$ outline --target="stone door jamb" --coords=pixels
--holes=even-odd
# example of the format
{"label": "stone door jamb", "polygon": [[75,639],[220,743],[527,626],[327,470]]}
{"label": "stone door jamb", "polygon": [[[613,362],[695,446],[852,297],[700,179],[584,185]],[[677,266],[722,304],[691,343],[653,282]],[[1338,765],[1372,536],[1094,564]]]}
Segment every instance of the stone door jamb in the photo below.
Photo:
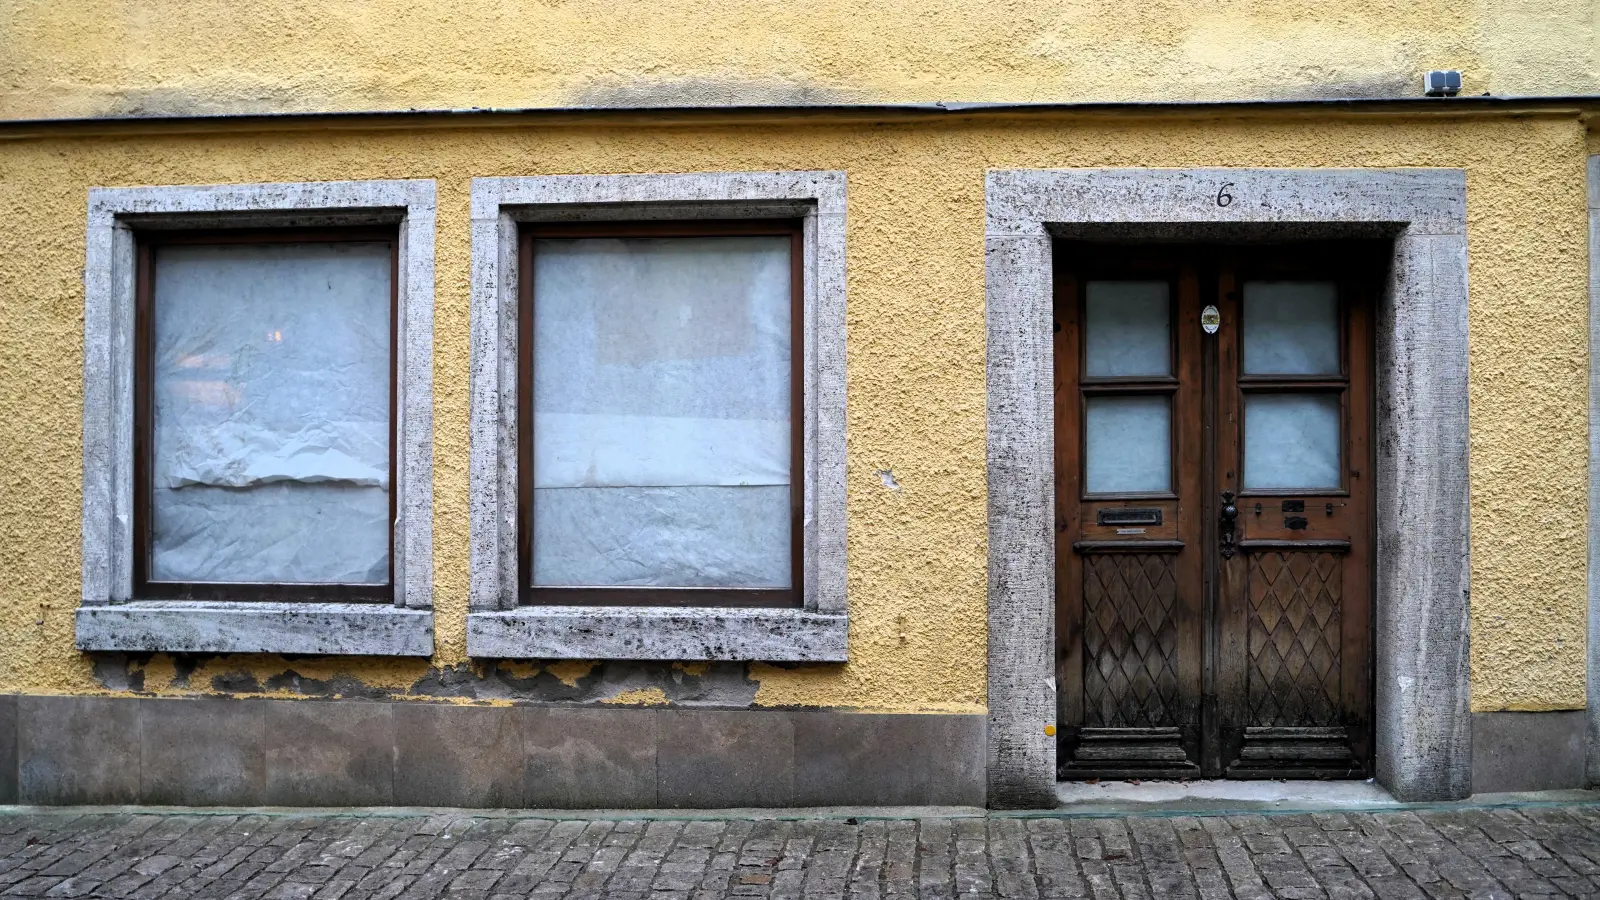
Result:
{"label": "stone door jamb", "polygon": [[986,179],[987,457],[988,469],[988,797],[997,808],[1050,808],[1055,802],[1054,675],[1054,510],[1051,244],[1057,238],[1236,241],[1372,237],[1392,239],[1394,251],[1387,286],[1377,315],[1375,685],[1377,781],[1403,801],[1458,799],[1471,793],[1471,749],[1468,672],[1468,480],[1466,184],[1463,170],[1447,169],[1080,169],[990,171]]}

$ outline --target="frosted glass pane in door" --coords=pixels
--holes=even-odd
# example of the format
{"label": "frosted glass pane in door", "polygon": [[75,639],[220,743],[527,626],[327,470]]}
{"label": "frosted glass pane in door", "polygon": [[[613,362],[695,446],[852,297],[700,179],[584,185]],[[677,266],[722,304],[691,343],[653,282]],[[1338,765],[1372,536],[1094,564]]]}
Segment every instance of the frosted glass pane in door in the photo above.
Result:
{"label": "frosted glass pane in door", "polygon": [[1246,375],[1337,375],[1341,372],[1337,288],[1334,283],[1321,281],[1289,282],[1250,281],[1244,284],[1243,335],[1243,370]]}
{"label": "frosted glass pane in door", "polygon": [[790,241],[782,236],[539,240],[534,250],[533,395],[533,585],[782,588],[791,586],[790,441]]}
{"label": "frosted glass pane in door", "polygon": [[153,421],[150,508],[150,575],[153,580],[186,582],[387,583],[390,547],[389,505],[391,248],[384,242],[173,245],[156,250],[152,326]]}
{"label": "frosted glass pane in door", "polygon": [[1336,489],[1340,488],[1341,410],[1339,393],[1250,393],[1245,395],[1244,439],[1244,486],[1250,489]]}
{"label": "frosted glass pane in door", "polygon": [[1134,376],[1165,376],[1171,374],[1169,284],[1164,281],[1088,281],[1085,291],[1085,326],[1084,330],[1086,375],[1093,377]]}
{"label": "frosted glass pane in door", "polygon": [[1166,396],[1131,395],[1087,397],[1085,419],[1085,462],[1087,490],[1092,493],[1163,493],[1171,491],[1171,405]]}

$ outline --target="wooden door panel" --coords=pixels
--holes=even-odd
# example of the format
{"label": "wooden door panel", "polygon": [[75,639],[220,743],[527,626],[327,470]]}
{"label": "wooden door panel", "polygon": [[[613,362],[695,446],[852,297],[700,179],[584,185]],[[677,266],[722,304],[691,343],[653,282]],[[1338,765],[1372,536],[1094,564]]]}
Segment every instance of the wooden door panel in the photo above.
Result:
{"label": "wooden door panel", "polygon": [[1086,773],[1081,777],[1193,777],[1198,772],[1191,701],[1180,680],[1183,649],[1179,624],[1178,559],[1176,552],[1111,552],[1090,550],[1082,554],[1082,722],[1070,747],[1064,771]]}
{"label": "wooden door panel", "polygon": [[1247,551],[1248,636],[1247,641],[1247,727],[1335,726],[1342,723],[1341,670],[1342,624],[1340,605],[1344,555],[1330,552],[1298,552],[1275,549]]}
{"label": "wooden door panel", "polygon": [[1342,726],[1289,728],[1273,727],[1247,727],[1238,758],[1225,771],[1226,777],[1236,779],[1338,779],[1367,777],[1367,771],[1355,754],[1351,729]]}
{"label": "wooden door panel", "polygon": [[1090,553],[1084,557],[1084,726],[1105,728],[1132,727],[1175,727],[1181,723],[1178,665],[1179,638],[1176,611],[1177,593],[1175,555],[1156,553]]}
{"label": "wooden door panel", "polygon": [[[1224,326],[1219,335],[1217,484],[1238,494],[1238,553],[1220,563],[1217,602],[1218,652],[1218,747],[1225,776],[1238,778],[1363,777],[1370,773],[1370,557],[1372,552],[1370,447],[1372,374],[1370,321],[1376,278],[1361,251],[1320,246],[1289,254],[1281,249],[1239,254],[1224,263],[1218,289]],[[1240,360],[1245,356],[1242,294],[1247,281],[1317,281],[1336,285],[1339,305],[1338,370],[1292,375],[1244,374]],[[1246,398],[1253,395],[1303,396],[1338,395],[1339,484],[1323,488],[1251,490],[1245,484]]]}
{"label": "wooden door panel", "polygon": [[[1057,246],[1055,316],[1058,760],[1063,778],[1364,777],[1371,772],[1371,314],[1382,272],[1350,244],[1261,248]],[[1108,488],[1089,461],[1129,445],[1132,459],[1153,446],[1149,436],[1089,443],[1094,409],[1110,409],[1112,398],[1167,397],[1171,421],[1171,478]],[[1147,309],[1161,309],[1149,293],[1159,280],[1170,284],[1171,371],[1151,352],[1137,371],[1088,363],[1092,308],[1104,310],[1108,291],[1143,292]],[[1263,464],[1246,484],[1247,407],[1281,428],[1286,413],[1310,416],[1316,431],[1257,431],[1250,458]],[[1271,317],[1265,294],[1313,304],[1319,331]],[[1249,374],[1241,319],[1247,282],[1264,317],[1257,321]],[[1216,334],[1202,332],[1201,310],[1214,302],[1222,323]],[[1237,513],[1228,529],[1220,523],[1225,495]],[[1295,469],[1301,448],[1311,453],[1313,468]],[[1338,447],[1310,441],[1336,432]],[[1096,285],[1121,279],[1142,285]]]}
{"label": "wooden door panel", "polygon": [[1364,771],[1353,753],[1345,722],[1343,585],[1348,547],[1303,551],[1277,546],[1247,546],[1241,547],[1246,561],[1247,631],[1245,669],[1244,725],[1239,757],[1226,770],[1230,777],[1286,777],[1289,769],[1295,777],[1355,777]]}
{"label": "wooden door panel", "polygon": [[[1199,776],[1202,628],[1199,541],[1200,530],[1199,335],[1196,279],[1192,270],[1163,261],[1095,254],[1066,262],[1058,255],[1055,349],[1057,503],[1058,667],[1058,756],[1062,778],[1193,777]],[[1144,494],[1092,493],[1086,478],[1086,411],[1091,398],[1166,397],[1172,421],[1170,485]],[[1087,286],[1091,280],[1165,281],[1169,286],[1170,372],[1093,377],[1085,360]]]}

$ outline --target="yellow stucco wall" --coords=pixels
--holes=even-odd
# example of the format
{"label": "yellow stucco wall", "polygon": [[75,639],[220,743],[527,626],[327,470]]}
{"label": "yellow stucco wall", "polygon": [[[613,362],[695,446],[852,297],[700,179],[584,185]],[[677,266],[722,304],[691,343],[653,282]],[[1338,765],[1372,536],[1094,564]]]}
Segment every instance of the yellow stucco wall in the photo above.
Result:
{"label": "yellow stucco wall", "polygon": [[[1473,708],[1566,709],[1584,704],[1587,288],[1584,128],[1574,116],[1516,118],[981,119],[893,124],[811,123],[667,127],[532,126],[332,130],[0,139],[0,558],[0,693],[105,691],[89,660],[71,647],[79,581],[82,277],[86,191],[90,186],[429,177],[438,181],[435,407],[437,669],[464,664],[467,575],[469,179],[476,175],[799,169],[842,169],[849,174],[848,517],[852,663],[842,666],[754,667],[759,703],[839,706],[897,711],[982,709],[985,696],[985,522],[983,176],[988,168],[1110,166],[1449,166],[1468,171],[1471,314]],[[297,694],[293,678],[404,695],[430,671],[425,661],[212,657],[193,672],[160,655],[136,663],[148,692],[180,694],[237,682],[245,692]],[[613,698],[622,702],[661,703],[659,692],[640,685]],[[550,668],[565,685],[589,671],[581,662]],[[875,472],[891,468],[903,489],[889,491]]]}
{"label": "yellow stucco wall", "polygon": [[1404,0],[1234,0],[1210,4],[1175,0],[870,0],[814,0],[781,4],[747,0],[480,0],[278,0],[245,4],[229,0],[0,0],[0,118],[430,108],[945,101],[1035,102],[1415,96],[1428,68],[1460,68],[1469,94],[1600,94],[1594,0],[1478,0],[1450,5]]}

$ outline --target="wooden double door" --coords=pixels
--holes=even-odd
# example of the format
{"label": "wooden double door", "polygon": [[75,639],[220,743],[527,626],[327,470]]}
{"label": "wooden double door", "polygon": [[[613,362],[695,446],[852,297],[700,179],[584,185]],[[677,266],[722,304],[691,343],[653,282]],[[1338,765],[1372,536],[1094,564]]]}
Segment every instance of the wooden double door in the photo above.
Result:
{"label": "wooden double door", "polygon": [[1378,247],[1355,243],[1239,247],[1093,245],[1063,242],[1056,246],[1054,316],[1057,554],[1058,759],[1062,778],[1365,778],[1371,773],[1371,626],[1373,354],[1372,312],[1384,269]]}

